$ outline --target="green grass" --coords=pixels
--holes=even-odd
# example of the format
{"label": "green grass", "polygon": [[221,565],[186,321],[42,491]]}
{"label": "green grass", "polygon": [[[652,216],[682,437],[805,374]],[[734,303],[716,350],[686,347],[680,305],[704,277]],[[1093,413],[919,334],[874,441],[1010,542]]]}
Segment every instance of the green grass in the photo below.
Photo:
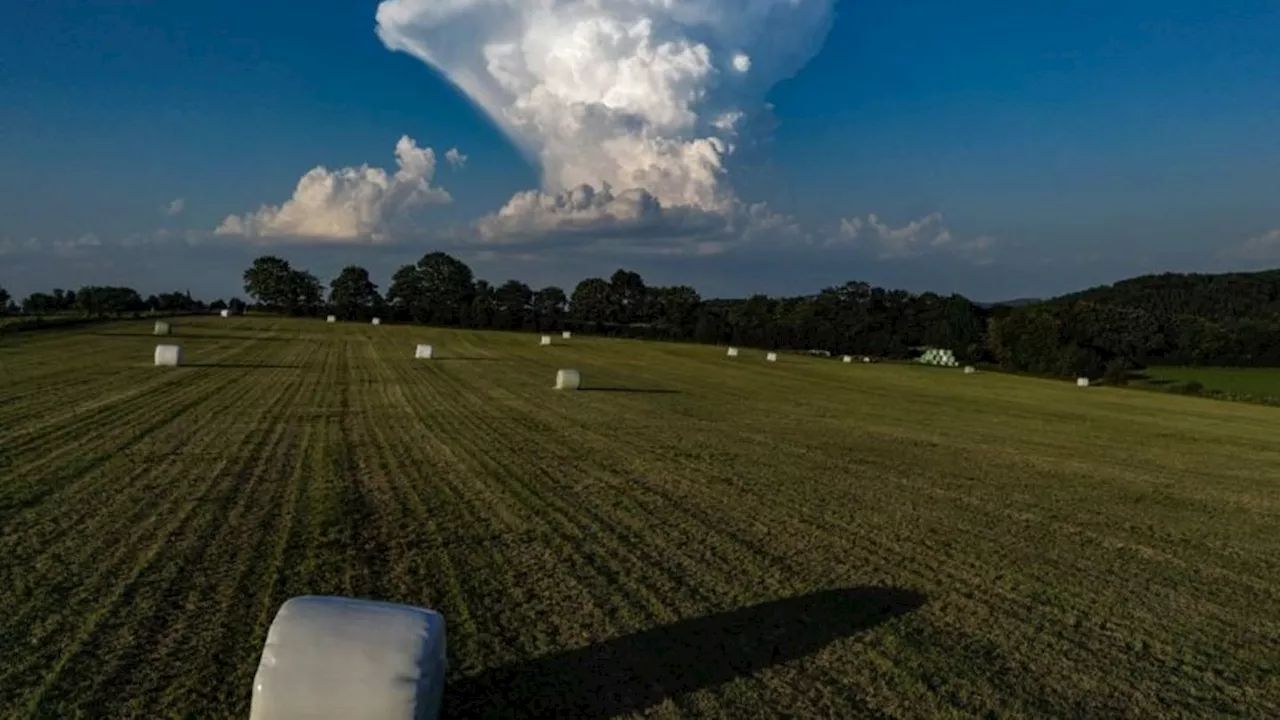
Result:
{"label": "green grass", "polygon": [[[1280,409],[1187,397],[889,364],[852,364],[784,355],[773,365],[753,350],[732,361],[719,348],[580,338],[542,349],[536,336],[254,318],[193,318],[174,322],[189,367],[153,369],[150,320],[13,336],[0,349],[0,717],[245,717],[264,634],[281,602],[299,594],[341,594],[437,607],[449,621],[449,706],[457,717],[652,715],[656,717],[1274,717],[1280,715]],[[559,367],[579,368],[587,385],[613,392],[556,393],[550,389]],[[433,343],[438,360],[413,361],[417,342]]]}
{"label": "green grass", "polygon": [[1274,368],[1171,367],[1152,367],[1144,370],[1144,374],[1157,386],[1173,384],[1180,385],[1195,381],[1204,386],[1205,390],[1235,396],[1280,401],[1280,369]]}

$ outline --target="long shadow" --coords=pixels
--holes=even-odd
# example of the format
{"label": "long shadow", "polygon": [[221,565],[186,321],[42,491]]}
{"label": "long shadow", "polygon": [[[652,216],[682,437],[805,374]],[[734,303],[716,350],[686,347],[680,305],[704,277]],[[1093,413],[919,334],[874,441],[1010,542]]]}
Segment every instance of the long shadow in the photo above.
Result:
{"label": "long shadow", "polygon": [[504,361],[504,358],[473,356],[444,356],[442,357],[434,357],[433,360],[440,361],[481,361],[500,362]]}
{"label": "long shadow", "polygon": [[182,363],[181,367],[210,368],[245,369],[294,369],[301,368],[301,365],[289,364],[255,363]]}
{"label": "long shadow", "polygon": [[680,391],[668,389],[651,389],[633,388],[611,387],[583,387],[578,390],[581,392],[603,392],[622,393],[645,394],[680,394]]}
{"label": "long shadow", "polygon": [[769,667],[811,655],[836,640],[853,635],[923,606],[925,595],[901,588],[861,587],[823,591],[680,622],[526,662],[492,669],[445,686],[445,718],[604,718],[643,711],[669,698],[720,685]]}
{"label": "long shadow", "polygon": [[216,334],[191,334],[178,331],[168,335],[155,335],[150,332],[95,332],[90,334],[100,337],[119,337],[123,338],[146,337],[159,339],[186,340],[244,340],[278,342],[296,341],[296,339],[272,336],[268,337],[256,336],[247,336]]}

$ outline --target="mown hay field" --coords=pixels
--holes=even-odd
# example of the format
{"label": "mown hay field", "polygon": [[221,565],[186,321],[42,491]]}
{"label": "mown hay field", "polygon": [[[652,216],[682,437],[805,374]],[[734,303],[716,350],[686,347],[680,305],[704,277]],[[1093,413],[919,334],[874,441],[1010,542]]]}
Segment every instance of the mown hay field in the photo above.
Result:
{"label": "mown hay field", "polygon": [[[439,608],[449,621],[449,717],[773,717],[1280,716],[1280,409],[957,370],[839,362],[784,355],[773,365],[752,349],[730,360],[721,348],[578,337],[540,348],[537,336],[249,317],[175,320],[186,367],[152,368],[151,322],[128,322],[5,337],[0,353],[0,717],[245,717],[263,636],[282,601],[300,594],[342,594]],[[579,368],[587,391],[553,392],[556,368]],[[432,343],[436,359],[413,360],[416,343]]]}
{"label": "mown hay field", "polygon": [[1206,391],[1224,393],[1232,396],[1269,400],[1280,403],[1280,369],[1274,368],[1175,367],[1166,366],[1145,368],[1143,374],[1157,385],[1200,383]]}

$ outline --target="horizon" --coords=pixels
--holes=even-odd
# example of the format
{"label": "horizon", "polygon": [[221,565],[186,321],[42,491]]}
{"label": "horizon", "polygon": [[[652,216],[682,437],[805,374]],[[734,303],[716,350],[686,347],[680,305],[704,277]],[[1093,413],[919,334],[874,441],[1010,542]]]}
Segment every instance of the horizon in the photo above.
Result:
{"label": "horizon", "polygon": [[388,284],[393,271],[435,249],[453,254],[495,285],[511,277],[539,288],[631,268],[653,285],[691,285],[707,298],[800,295],[855,279],[886,288],[962,295],[980,304],[1055,297],[1147,274],[1252,272],[1280,266],[1280,208],[1268,188],[1280,187],[1280,136],[1266,120],[1280,110],[1280,88],[1264,79],[1280,73],[1280,7],[1257,0],[1102,3],[951,6],[938,0],[721,4],[698,0],[671,12],[621,0],[589,10],[569,2],[517,7],[498,15],[482,0],[457,3],[449,14],[415,0],[312,4],[305,14],[279,0],[240,4],[197,0],[179,7],[78,7],[62,2],[0,9],[0,37],[8,66],[0,123],[16,141],[0,145],[0,284],[16,297],[91,284],[132,286],[145,296],[187,288],[199,298],[242,297],[241,273],[257,255],[276,254],[324,279],[355,263]]}

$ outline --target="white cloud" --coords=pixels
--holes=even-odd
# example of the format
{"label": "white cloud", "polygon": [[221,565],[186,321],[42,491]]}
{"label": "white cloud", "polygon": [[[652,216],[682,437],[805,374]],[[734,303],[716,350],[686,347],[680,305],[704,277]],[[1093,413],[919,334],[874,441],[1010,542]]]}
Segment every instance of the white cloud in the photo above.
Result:
{"label": "white cloud", "polygon": [[95,233],[86,233],[75,238],[67,239],[46,240],[31,236],[24,241],[18,241],[7,238],[0,242],[0,256],[9,255],[25,255],[42,253],[54,255],[58,257],[67,258],[78,256],[88,249],[97,248],[103,245],[102,241]]}
{"label": "white cloud", "polygon": [[480,243],[497,246],[535,243],[589,245],[612,242],[622,238],[641,239],[640,245],[651,247],[667,246],[694,237],[723,232],[726,223],[723,216],[686,206],[664,207],[660,201],[644,189],[631,189],[615,193],[608,185],[598,191],[587,184],[561,193],[547,193],[534,190],[518,193],[497,212],[481,218],[476,225]]}
{"label": "white cloud", "polygon": [[617,192],[606,186],[600,190],[586,185],[556,194],[533,191],[520,192],[498,211],[478,220],[471,242],[485,248],[485,252],[501,254],[528,253],[533,248],[548,250],[572,247],[580,250],[652,255],[717,255],[748,244],[792,244],[809,239],[794,218],[772,212],[763,202],[750,205],[736,203],[725,211],[713,211],[685,205],[667,206],[645,190],[633,189]]}
{"label": "white cloud", "polygon": [[1248,239],[1232,248],[1228,248],[1223,254],[1229,257],[1245,259],[1270,261],[1275,260],[1280,260],[1280,229],[1276,229],[1269,232]]}
{"label": "white cloud", "polygon": [[452,202],[452,198],[445,190],[431,185],[436,169],[436,158],[432,148],[419,148],[413,139],[405,136],[396,144],[395,153],[399,169],[392,175],[383,169],[363,165],[330,171],[323,166],[312,169],[300,179],[291,198],[278,206],[263,205],[258,211],[239,216],[229,215],[214,232],[219,235],[241,236],[247,238],[290,238],[302,241],[389,241],[391,225],[413,209],[426,205]]}
{"label": "white cloud", "polygon": [[[734,151],[735,122],[743,110],[760,102],[774,83],[794,73],[820,48],[829,25],[834,0],[628,0],[511,2],[504,0],[386,0],[377,6],[377,33],[387,48],[411,54],[444,74],[490,116],[509,137],[542,164],[542,193],[553,196],[580,186],[621,188],[618,197],[639,189],[668,209],[683,206],[724,213],[733,211],[733,193],[724,186],[724,157]],[[527,203],[529,198],[515,197],[512,203]]]}
{"label": "white cloud", "polygon": [[452,148],[445,152],[445,158],[449,165],[456,168],[460,168],[464,167],[469,157],[462,153],[456,148]]}
{"label": "white cloud", "polygon": [[865,220],[858,217],[842,219],[835,234],[837,242],[869,249],[881,259],[902,259],[916,257],[928,253],[945,252],[982,263],[990,261],[986,254],[995,246],[995,239],[989,236],[981,236],[963,240],[956,237],[945,224],[942,214],[935,212],[896,228],[885,223],[874,214],[869,214]]}
{"label": "white cloud", "polygon": [[173,200],[164,207],[162,213],[168,216],[175,216],[181,213],[185,207],[185,202],[183,198],[180,197]]}

